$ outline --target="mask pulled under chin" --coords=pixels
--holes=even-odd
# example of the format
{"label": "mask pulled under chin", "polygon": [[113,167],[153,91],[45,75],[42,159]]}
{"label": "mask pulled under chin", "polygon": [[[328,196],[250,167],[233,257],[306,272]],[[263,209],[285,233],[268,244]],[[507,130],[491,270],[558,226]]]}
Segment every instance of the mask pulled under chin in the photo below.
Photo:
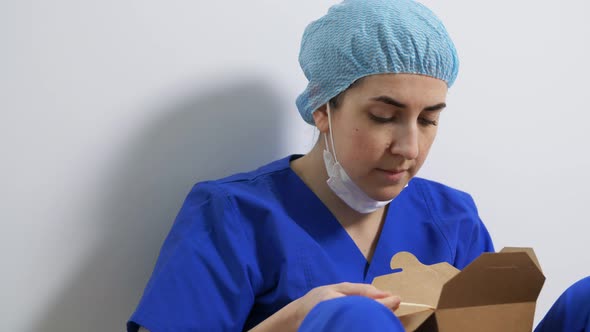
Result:
{"label": "mask pulled under chin", "polygon": [[351,179],[339,163],[340,162],[335,161],[332,155],[328,150],[324,150],[323,157],[327,172],[329,177],[327,183],[331,190],[351,208],[360,213],[367,214],[375,211],[390,203],[394,199],[386,201],[378,201],[371,198],[358,187]]}

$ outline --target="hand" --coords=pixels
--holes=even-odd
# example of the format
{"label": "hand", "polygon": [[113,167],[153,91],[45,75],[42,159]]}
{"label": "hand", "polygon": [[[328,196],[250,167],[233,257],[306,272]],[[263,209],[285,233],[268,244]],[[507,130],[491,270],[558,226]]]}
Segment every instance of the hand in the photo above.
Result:
{"label": "hand", "polygon": [[392,293],[382,291],[369,284],[355,283],[343,283],[323,286],[312,289],[302,297],[290,303],[274,314],[269,317],[249,332],[254,332],[275,331],[279,330],[287,332],[293,331],[297,331],[307,314],[319,303],[323,301],[345,296],[356,295],[369,297],[381,303],[393,311],[399,307],[400,302],[400,298],[391,294]]}
{"label": "hand", "polygon": [[295,313],[297,326],[299,326],[307,314],[320,302],[340,297],[353,295],[364,296],[371,298],[384,305],[394,312],[400,306],[400,298],[388,292],[382,291],[373,286],[368,284],[343,282],[345,283],[336,284],[323,286],[315,288],[302,297],[292,302],[289,306],[295,306]]}

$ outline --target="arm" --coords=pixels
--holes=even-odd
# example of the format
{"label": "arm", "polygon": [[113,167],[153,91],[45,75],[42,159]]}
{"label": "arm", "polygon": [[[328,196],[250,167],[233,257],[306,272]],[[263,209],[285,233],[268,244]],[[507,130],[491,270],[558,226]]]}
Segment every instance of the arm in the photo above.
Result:
{"label": "arm", "polygon": [[[190,193],[160,253],[156,267],[136,312],[131,320],[149,330],[156,332],[160,329],[179,331],[216,330],[241,331],[252,308],[257,291],[255,285],[261,282],[254,244],[245,237],[242,221],[235,207],[226,196],[214,193],[215,187]],[[379,291],[370,285],[345,283],[315,288],[299,299],[290,303],[255,327],[253,331],[296,331],[308,312],[318,303],[324,300],[347,295],[362,295],[373,298],[391,308],[396,307],[399,300],[390,294]]]}
{"label": "arm", "polygon": [[253,305],[258,274],[256,258],[253,252],[253,245],[244,238],[243,226],[228,198],[214,186],[204,184],[196,186],[186,199],[162,247],[156,265],[138,306],[130,321],[131,331],[139,325],[154,332],[163,329],[180,332],[185,331],[210,330],[238,331],[242,329]]}
{"label": "arm", "polygon": [[495,252],[491,237],[486,227],[480,218],[476,205],[470,195],[465,198],[466,213],[462,216],[464,219],[459,227],[459,240],[457,244],[457,249],[455,263],[454,265],[460,269],[462,269],[483,253],[486,252]]}
{"label": "arm", "polygon": [[[390,293],[381,291],[371,285],[365,284],[343,283],[332,285],[324,286],[313,289],[300,299],[292,302],[249,331],[252,332],[279,331],[292,332],[297,331],[303,320],[309,311],[320,302],[325,300],[350,295],[360,295],[372,298],[394,311],[399,307],[400,299],[396,296],[392,296]],[[142,327],[137,332],[151,332]]]}
{"label": "arm", "polygon": [[459,269],[462,269],[484,252],[494,252],[492,240],[484,224],[480,218],[476,205],[472,197],[467,193],[431,181],[421,180],[414,183],[421,189],[428,207],[435,223],[439,225],[441,231],[445,237],[452,255],[453,260],[449,262]]}
{"label": "arm", "polygon": [[328,285],[315,288],[310,291],[304,296],[292,302],[262,322],[249,332],[279,331],[294,332],[298,330],[306,315],[319,303],[323,301],[339,297],[351,295],[359,295],[368,297],[374,299],[394,311],[398,308],[400,301],[399,297],[393,295],[387,292],[379,290],[372,285],[356,283],[339,283],[341,284]]}

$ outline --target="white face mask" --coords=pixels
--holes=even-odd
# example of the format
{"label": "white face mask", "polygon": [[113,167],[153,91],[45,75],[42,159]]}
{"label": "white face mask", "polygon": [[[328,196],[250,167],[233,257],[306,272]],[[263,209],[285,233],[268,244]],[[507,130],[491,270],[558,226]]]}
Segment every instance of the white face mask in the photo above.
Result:
{"label": "white face mask", "polygon": [[333,156],[328,149],[328,143],[327,136],[324,134],[325,142],[325,149],[323,153],[323,157],[326,169],[329,177],[327,183],[331,190],[350,207],[360,213],[367,214],[375,211],[390,203],[394,199],[386,201],[378,201],[371,198],[356,185],[350,178],[346,172],[337,160],[332,131],[331,124],[330,108],[328,102],[327,107],[327,111],[329,122],[329,129]]}

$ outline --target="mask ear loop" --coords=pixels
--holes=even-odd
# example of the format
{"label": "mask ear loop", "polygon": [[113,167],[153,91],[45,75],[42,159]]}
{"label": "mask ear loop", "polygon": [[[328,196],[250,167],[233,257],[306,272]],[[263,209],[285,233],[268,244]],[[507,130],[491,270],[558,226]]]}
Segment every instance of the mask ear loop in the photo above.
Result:
{"label": "mask ear loop", "polygon": [[[326,105],[327,107],[327,111],[329,123],[329,131],[332,149],[332,152],[334,156],[335,163],[338,163],[338,160],[336,154],[333,138],[333,133],[332,133],[330,108],[329,101]],[[329,152],[328,146],[328,142],[327,139],[326,134],[324,134],[326,148]]]}

